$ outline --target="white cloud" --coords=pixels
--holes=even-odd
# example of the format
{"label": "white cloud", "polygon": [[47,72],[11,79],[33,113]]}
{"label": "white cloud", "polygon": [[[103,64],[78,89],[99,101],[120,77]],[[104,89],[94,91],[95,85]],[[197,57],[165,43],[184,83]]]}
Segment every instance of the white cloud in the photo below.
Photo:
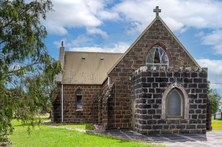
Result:
{"label": "white cloud", "polygon": [[87,45],[88,43],[88,42],[92,41],[92,39],[87,37],[86,36],[82,34],[83,35],[79,35],[76,39],[72,40],[68,40],[65,38],[64,38],[59,41],[54,41],[53,44],[58,48],[62,47],[61,46],[61,42],[63,41],[63,46],[69,48],[74,47],[72,46],[78,47],[83,45]]}
{"label": "white cloud", "polygon": [[47,17],[45,22],[49,33],[59,34],[63,35],[66,34],[64,30],[66,29],[63,27],[75,27],[90,26],[94,26],[92,27],[98,26],[102,24],[102,21],[98,19],[96,15],[98,11],[102,10],[104,6],[104,2],[101,0],[61,0],[53,0],[53,3],[55,12],[51,12],[47,13]]}
{"label": "white cloud", "polygon": [[211,83],[211,88],[216,89],[220,89],[222,88],[222,84],[219,83],[222,83],[222,76],[221,78],[222,72],[222,60],[216,60],[204,59],[200,59],[196,61],[200,64],[201,67],[207,67],[208,69],[208,76]]}
{"label": "white cloud", "polygon": [[221,77],[222,73],[222,60],[216,60],[204,59],[200,59],[196,61],[200,64],[201,67],[208,67],[209,74],[212,75],[220,75]]}
{"label": "white cloud", "polygon": [[123,53],[128,49],[130,45],[124,42],[119,42],[118,44],[114,44],[114,47],[112,48],[107,48],[105,49],[106,51],[117,52]]}
{"label": "white cloud", "polygon": [[66,46],[66,42],[67,40],[68,39],[64,38],[59,41],[54,41],[53,44],[56,45],[57,48],[59,49],[62,45],[61,44],[63,40],[63,46]]}
{"label": "white cloud", "polygon": [[165,17],[165,19],[164,19],[167,25],[168,25],[174,30],[179,30],[183,28],[184,24],[170,17]]}
{"label": "white cloud", "polygon": [[122,53],[126,51],[127,50],[129,46],[128,44],[123,42],[119,42],[118,44],[114,44],[113,47],[102,47],[104,48],[98,47],[76,47],[68,49],[71,51],[81,51],[96,52],[118,52]]}
{"label": "white cloud", "polygon": [[200,32],[194,35],[197,37],[202,37],[204,35],[204,31],[200,31]]}
{"label": "white cloud", "polygon": [[98,14],[99,17],[103,20],[120,20],[119,14],[116,12],[102,11],[101,10]]}
{"label": "white cloud", "polygon": [[213,31],[211,34],[207,34],[207,35],[202,37],[202,44],[205,45],[212,45],[214,50],[215,50],[217,54],[222,54],[222,30],[215,30],[217,31]]}
{"label": "white cloud", "polygon": [[[147,1],[141,0],[125,0],[115,4],[113,0],[53,0],[53,3],[55,12],[51,12],[47,13],[47,18],[45,22],[47,29],[49,33],[53,33],[59,35],[64,35],[68,33],[65,27],[69,28],[76,27],[88,27],[97,28],[102,25],[104,20],[118,21],[121,20],[126,22],[135,23],[132,29],[141,32],[146,28],[155,17],[155,13],[152,12],[154,8],[158,5],[162,11],[160,15],[172,31],[178,30],[182,32],[186,31],[189,27],[194,27],[199,29],[204,28],[217,29],[221,28],[222,24],[222,15],[221,11],[222,3],[221,1],[213,0],[161,0],[151,0]],[[110,8],[106,6],[111,3],[114,6]]]}
{"label": "white cloud", "polygon": [[87,28],[87,33],[90,34],[99,34],[105,39],[107,39],[109,37],[106,32],[102,31],[101,29],[95,28]]}
{"label": "white cloud", "polygon": [[92,39],[85,36],[85,35],[81,35],[77,37],[77,39],[71,41],[71,43],[66,46],[68,47],[75,46],[79,46],[84,45],[88,42],[93,40]]}
{"label": "white cloud", "polygon": [[200,29],[201,28],[210,28],[214,29],[217,28],[221,28],[222,24],[222,14],[221,12],[222,2],[214,0],[195,0],[197,1],[189,0],[152,0],[147,1],[139,0],[126,0],[114,6],[113,11],[119,13],[119,15],[123,17],[127,21],[135,21],[142,25],[138,27],[143,26],[143,29],[135,28],[136,30],[143,31],[148,24],[152,21],[156,14],[150,12],[158,5],[162,11],[160,15],[170,28],[174,31],[183,29],[182,32],[184,31],[183,27],[185,26],[186,28],[193,27]]}
{"label": "white cloud", "polygon": [[68,34],[68,31],[62,26],[54,22],[50,21],[42,23],[44,24],[47,30],[47,32],[51,34],[55,34],[61,36]]}

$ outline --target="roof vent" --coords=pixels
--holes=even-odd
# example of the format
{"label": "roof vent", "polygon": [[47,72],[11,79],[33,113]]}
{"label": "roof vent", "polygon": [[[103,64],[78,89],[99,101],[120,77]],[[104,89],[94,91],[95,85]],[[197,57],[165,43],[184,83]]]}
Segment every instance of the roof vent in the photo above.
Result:
{"label": "roof vent", "polygon": [[85,57],[82,57],[82,59],[85,59]]}
{"label": "roof vent", "polygon": [[104,60],[103,56],[102,58],[101,56],[100,60]]}

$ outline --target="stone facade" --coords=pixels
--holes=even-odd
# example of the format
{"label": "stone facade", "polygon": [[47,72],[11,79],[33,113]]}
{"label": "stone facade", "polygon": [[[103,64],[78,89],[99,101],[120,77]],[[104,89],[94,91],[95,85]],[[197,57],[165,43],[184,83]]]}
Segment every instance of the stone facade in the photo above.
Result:
{"label": "stone facade", "polygon": [[[101,86],[99,85],[63,85],[63,121],[66,123],[71,123],[75,122],[76,123],[98,123],[98,95],[100,94],[101,90]],[[61,85],[58,85],[58,91],[60,91],[53,103],[53,109],[54,111],[53,118],[55,122],[61,122]],[[77,110],[77,93],[79,89],[82,93],[82,110]]]}
{"label": "stone facade", "polygon": [[[114,95],[111,101],[110,99],[110,114],[116,114],[116,124],[110,122],[109,128],[113,128],[114,125],[121,128],[131,128],[131,102],[130,98],[131,88],[131,82],[130,80],[132,72],[141,67],[146,65],[146,61],[147,55],[154,45],[159,45],[165,51],[168,57],[169,61],[169,65],[175,70],[179,70],[180,67],[184,68],[189,67],[194,70],[194,69],[198,68],[197,66],[184,50],[180,44],[172,35],[167,29],[165,25],[158,19],[149,29],[138,41],[122,59],[113,69],[108,75],[112,82],[110,83],[116,83],[116,99],[117,103],[113,102],[115,101]],[[114,109],[114,103],[117,106]],[[109,116],[113,118],[113,115]]]}
{"label": "stone facade", "polygon": [[[133,73],[132,80],[132,99],[135,99],[136,105],[136,109],[135,113],[136,121],[135,127],[137,132],[144,134],[166,134],[189,133],[206,133],[206,127],[207,105],[207,73],[204,71],[144,71],[140,72],[136,73],[138,72]],[[183,86],[188,95],[189,101],[189,115],[188,119],[161,119],[162,106],[163,94],[167,87],[175,82],[179,83],[178,86]]]}

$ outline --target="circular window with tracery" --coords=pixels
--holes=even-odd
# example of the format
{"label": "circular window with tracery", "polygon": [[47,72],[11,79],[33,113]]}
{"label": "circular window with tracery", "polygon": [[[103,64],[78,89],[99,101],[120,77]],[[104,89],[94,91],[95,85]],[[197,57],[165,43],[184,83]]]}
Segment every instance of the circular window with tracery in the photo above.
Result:
{"label": "circular window with tracery", "polygon": [[168,66],[168,59],[167,55],[163,49],[159,46],[154,46],[150,51],[147,56],[147,60],[146,63],[148,70],[151,70],[151,67],[156,67],[156,70],[159,70],[160,68],[160,67],[166,70],[167,70]]}

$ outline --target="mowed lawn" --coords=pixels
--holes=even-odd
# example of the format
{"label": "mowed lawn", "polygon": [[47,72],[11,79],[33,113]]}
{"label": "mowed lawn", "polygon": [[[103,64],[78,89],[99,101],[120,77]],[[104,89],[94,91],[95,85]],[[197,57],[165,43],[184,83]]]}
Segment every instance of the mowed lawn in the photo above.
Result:
{"label": "mowed lawn", "polygon": [[222,120],[212,120],[212,129],[215,130],[222,130]]}
{"label": "mowed lawn", "polygon": [[[102,136],[90,134],[62,128],[55,128],[43,125],[37,126],[32,130],[30,136],[27,131],[27,126],[22,125],[22,124],[15,120],[13,120],[13,123],[15,128],[14,132],[10,137],[10,141],[12,142],[12,146],[15,147],[44,147],[42,146],[51,147],[70,147],[77,146],[81,147],[85,146],[96,147],[96,146],[101,147],[109,146],[130,147],[135,147],[139,146],[143,147],[144,146],[149,147],[160,146],[162,145],[150,144],[152,143],[149,144],[142,142],[133,141],[120,139],[111,137],[112,136]],[[79,129],[83,128],[83,127],[82,123],[81,125],[68,125],[65,127],[72,128],[79,128]],[[62,126],[64,125],[60,125],[58,126]]]}

